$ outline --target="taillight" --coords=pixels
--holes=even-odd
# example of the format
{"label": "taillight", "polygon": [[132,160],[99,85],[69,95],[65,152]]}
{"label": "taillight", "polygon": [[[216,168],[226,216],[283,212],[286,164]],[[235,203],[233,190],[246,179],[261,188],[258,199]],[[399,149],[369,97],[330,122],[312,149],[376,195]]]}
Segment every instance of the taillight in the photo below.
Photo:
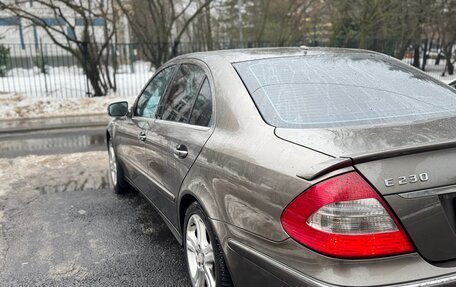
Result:
{"label": "taillight", "polygon": [[320,253],[330,256],[341,258],[370,258],[402,254],[412,252],[414,248],[400,224],[382,199],[370,185],[356,172],[350,172],[321,182],[313,186],[298,196],[287,206],[282,215],[282,224],[286,232],[294,239],[306,246]]}

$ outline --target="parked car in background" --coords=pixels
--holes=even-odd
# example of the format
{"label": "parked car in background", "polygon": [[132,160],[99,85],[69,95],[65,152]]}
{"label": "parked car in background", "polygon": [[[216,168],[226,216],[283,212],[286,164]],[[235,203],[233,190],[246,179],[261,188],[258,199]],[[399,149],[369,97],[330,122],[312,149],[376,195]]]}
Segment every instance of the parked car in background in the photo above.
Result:
{"label": "parked car in background", "polygon": [[456,283],[456,216],[456,91],[416,69],[385,55],[360,50],[307,48],[271,48],[207,52],[183,55],[170,61],[158,69],[130,108],[126,102],[112,103],[108,110],[113,119],[107,129],[110,169],[115,191],[122,192],[130,184],[144,194],[159,212],[178,241],[183,244],[189,276],[193,286],[438,286]]}

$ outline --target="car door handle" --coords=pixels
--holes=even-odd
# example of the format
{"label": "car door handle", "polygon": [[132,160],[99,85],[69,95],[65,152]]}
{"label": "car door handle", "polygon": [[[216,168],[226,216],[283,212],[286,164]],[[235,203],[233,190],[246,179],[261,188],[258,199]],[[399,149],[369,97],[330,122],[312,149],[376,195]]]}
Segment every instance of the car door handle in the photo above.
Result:
{"label": "car door handle", "polygon": [[147,137],[145,132],[140,132],[138,136],[138,139],[142,141],[144,141],[148,138]]}
{"label": "car door handle", "polygon": [[186,146],[184,145],[178,145],[174,150],[174,155],[179,158],[183,158],[187,157],[188,153],[188,150]]}

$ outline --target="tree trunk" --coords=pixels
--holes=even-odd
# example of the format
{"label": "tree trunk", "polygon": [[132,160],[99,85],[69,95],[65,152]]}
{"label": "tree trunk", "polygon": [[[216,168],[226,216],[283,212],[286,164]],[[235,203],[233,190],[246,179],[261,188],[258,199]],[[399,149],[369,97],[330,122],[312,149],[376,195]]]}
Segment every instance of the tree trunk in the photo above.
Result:
{"label": "tree trunk", "polygon": [[440,51],[437,55],[437,57],[435,61],[435,65],[440,65],[440,61],[442,57],[441,53]]}
{"label": "tree trunk", "polygon": [[90,63],[88,63],[86,71],[86,75],[93,89],[93,97],[99,97],[104,96],[106,95],[106,91],[103,87],[98,66]]}
{"label": "tree trunk", "polygon": [[360,32],[358,46],[359,49],[367,49],[367,32],[365,28],[363,26]]}
{"label": "tree trunk", "polygon": [[446,69],[448,70],[448,74],[451,75],[455,74],[454,73],[454,64],[452,63],[453,51],[454,42],[450,43],[449,43],[444,46],[444,51],[446,62]]}
{"label": "tree trunk", "polygon": [[420,66],[420,45],[418,44],[414,44],[414,54],[413,61],[412,65],[415,67],[419,68]]}
{"label": "tree trunk", "polygon": [[90,53],[89,46],[88,42],[83,42],[79,48],[81,52],[82,56],[82,63],[83,69],[90,84],[94,92],[93,96],[96,97],[105,96],[108,89],[104,87],[100,76],[99,63],[95,60],[93,58]]}
{"label": "tree trunk", "polygon": [[210,52],[211,51],[214,49],[213,46],[212,27],[210,10],[210,6],[207,6],[206,9],[205,13],[207,30],[206,29],[207,34],[206,35],[207,48]]}
{"label": "tree trunk", "polygon": [[451,61],[451,57],[449,60],[447,57],[447,63],[446,63],[448,71],[449,76],[450,75],[453,75],[454,73],[454,66],[452,62]]}
{"label": "tree trunk", "polygon": [[427,57],[428,57],[427,53],[428,49],[428,39],[426,39],[424,43],[423,58],[423,60],[421,68],[422,71],[425,71],[426,66],[427,62]]}
{"label": "tree trunk", "polygon": [[438,52],[437,56],[435,60],[435,65],[439,65],[440,63],[441,54],[440,49],[440,39],[437,39],[437,44],[436,49]]}
{"label": "tree trunk", "polygon": [[180,42],[179,40],[175,40],[173,43],[171,53],[171,58],[173,58],[177,56],[178,54],[178,49]]}

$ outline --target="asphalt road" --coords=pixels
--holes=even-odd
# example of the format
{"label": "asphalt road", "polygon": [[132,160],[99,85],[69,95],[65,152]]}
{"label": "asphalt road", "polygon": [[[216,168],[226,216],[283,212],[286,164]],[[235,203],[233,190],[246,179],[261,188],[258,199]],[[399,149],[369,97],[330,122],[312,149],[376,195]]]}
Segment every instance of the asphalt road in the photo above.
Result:
{"label": "asphalt road", "polygon": [[[40,156],[29,155],[33,150],[15,152],[11,151],[0,159],[0,180],[9,187],[0,187],[0,286],[189,286],[183,256],[183,250],[154,209],[141,195],[133,191],[124,195],[115,195],[107,182],[107,174],[104,170],[107,165],[104,151],[97,151],[103,145],[96,143],[87,145],[90,152],[74,154],[72,148],[58,150],[52,146],[39,149]],[[97,133],[92,130],[85,132],[81,129],[55,133],[42,133],[26,134],[0,139],[3,146],[12,146],[26,139],[32,142],[44,138],[51,141],[56,138],[69,138],[87,135],[96,137]],[[54,186],[49,189],[48,177]],[[94,189],[86,188],[91,186],[100,187]],[[59,155],[42,156],[55,153]]]}

